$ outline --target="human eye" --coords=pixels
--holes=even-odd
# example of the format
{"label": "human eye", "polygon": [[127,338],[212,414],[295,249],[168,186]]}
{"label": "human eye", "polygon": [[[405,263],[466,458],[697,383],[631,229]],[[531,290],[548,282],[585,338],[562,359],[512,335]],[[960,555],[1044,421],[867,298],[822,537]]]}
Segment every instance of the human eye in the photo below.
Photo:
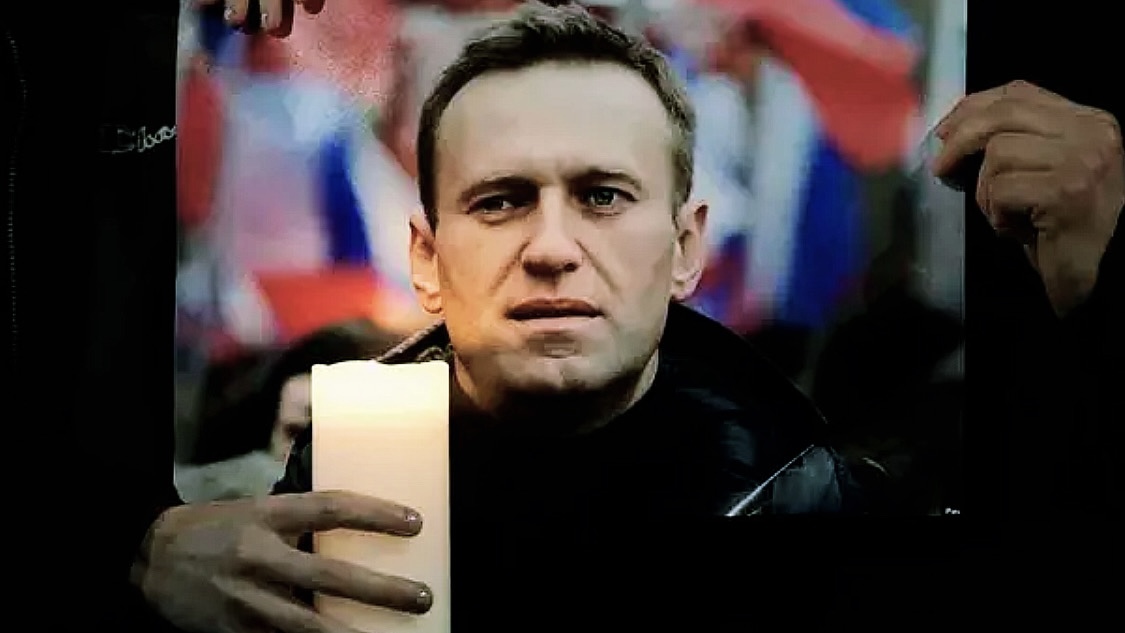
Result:
{"label": "human eye", "polygon": [[528,208],[534,203],[534,197],[526,194],[507,193],[484,196],[471,204],[469,212],[482,215],[502,215]]}
{"label": "human eye", "polygon": [[507,211],[515,208],[515,204],[507,197],[503,196],[491,196],[482,199],[474,203],[470,209],[475,212],[493,213]]}
{"label": "human eye", "polygon": [[606,186],[593,186],[582,190],[579,197],[583,205],[598,211],[616,211],[624,204],[635,201],[635,198],[623,190]]}

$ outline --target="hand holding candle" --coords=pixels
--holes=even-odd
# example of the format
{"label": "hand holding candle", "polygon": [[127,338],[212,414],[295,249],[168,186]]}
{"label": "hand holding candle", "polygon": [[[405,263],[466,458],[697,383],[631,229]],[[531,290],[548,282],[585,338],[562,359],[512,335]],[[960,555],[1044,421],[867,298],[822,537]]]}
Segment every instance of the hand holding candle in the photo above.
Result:
{"label": "hand holding candle", "polygon": [[427,586],[410,580],[381,574],[354,564],[299,551],[288,542],[301,534],[342,529],[409,537],[418,534],[422,521],[415,511],[394,503],[347,492],[315,492],[262,498],[182,506],[167,511],[151,526],[132,569],[132,580],[166,620],[188,633],[212,633],[218,629],[235,633],[256,633],[264,629],[285,633],[338,632],[354,631],[283,594],[278,588],[299,588],[414,613],[423,613],[430,608],[432,594]]}

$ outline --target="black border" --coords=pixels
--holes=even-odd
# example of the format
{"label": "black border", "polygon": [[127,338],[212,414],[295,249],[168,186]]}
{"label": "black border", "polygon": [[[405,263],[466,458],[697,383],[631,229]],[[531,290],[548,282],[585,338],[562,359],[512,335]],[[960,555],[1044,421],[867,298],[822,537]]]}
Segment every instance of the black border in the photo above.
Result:
{"label": "black border", "polygon": [[[123,90],[130,78],[103,82],[104,73],[129,73],[95,64],[96,52],[112,41],[128,54],[154,58],[173,51],[129,49],[124,43],[175,11],[175,1],[143,3],[73,3],[56,16],[34,9],[10,9],[27,44],[25,64],[37,75],[22,160],[52,162],[59,172],[53,188],[24,189],[17,226],[19,332],[15,347],[20,365],[8,384],[4,455],[9,525],[18,531],[9,548],[11,578],[21,593],[59,600],[46,621],[52,630],[101,629],[127,609],[121,588],[139,524],[171,481],[172,351],[176,236],[168,180],[173,177],[174,154],[160,155],[160,164],[128,184],[143,203],[93,196],[107,177],[99,168],[99,120],[110,90]],[[991,291],[979,274],[994,265],[967,252],[967,502],[962,516],[911,520],[795,519],[763,522],[725,521],[704,525],[634,525],[627,516],[605,517],[605,538],[590,546],[601,562],[598,567],[565,567],[554,590],[576,596],[604,595],[630,613],[655,613],[667,627],[684,618],[697,618],[685,630],[746,630],[747,625],[775,623],[799,626],[820,620],[833,625],[1043,623],[1081,620],[1096,622],[1111,605],[1114,568],[1103,582],[1100,577],[1119,552],[1119,539],[1108,525],[1060,510],[1060,494],[1017,457],[1020,450],[1051,450],[1051,423],[1048,410],[996,397],[1010,377],[986,373],[1017,365],[1027,358],[984,353],[1007,314],[992,315],[972,297]],[[1065,4],[970,2],[968,90],[980,90],[1020,77],[1122,115],[1116,75],[1121,55],[1113,5],[1074,0]],[[165,113],[151,126],[175,119],[170,72],[167,85],[138,74],[135,87]],[[1027,443],[1011,430],[1032,429],[1046,439]],[[559,613],[539,613],[529,623],[548,621]],[[50,79],[60,68],[71,68],[64,81]],[[1014,337],[1023,329],[1018,321],[1007,323]],[[519,580],[498,579],[497,592]]]}

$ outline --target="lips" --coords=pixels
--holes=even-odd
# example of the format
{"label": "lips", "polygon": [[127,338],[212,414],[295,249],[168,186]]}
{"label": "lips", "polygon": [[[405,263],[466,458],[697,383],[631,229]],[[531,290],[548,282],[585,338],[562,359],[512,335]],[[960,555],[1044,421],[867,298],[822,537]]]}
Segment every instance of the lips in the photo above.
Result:
{"label": "lips", "polygon": [[558,298],[542,298],[523,301],[517,304],[509,310],[508,317],[514,320],[523,321],[542,319],[552,319],[574,317],[592,318],[601,316],[601,312],[589,302],[580,299]]}

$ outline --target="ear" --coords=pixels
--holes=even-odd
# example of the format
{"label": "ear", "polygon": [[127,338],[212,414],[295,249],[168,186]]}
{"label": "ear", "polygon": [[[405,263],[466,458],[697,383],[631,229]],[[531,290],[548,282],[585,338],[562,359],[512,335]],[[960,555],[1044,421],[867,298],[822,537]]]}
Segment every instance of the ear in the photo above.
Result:
{"label": "ear", "polygon": [[706,264],[706,247],[703,237],[707,219],[708,207],[703,203],[690,201],[681,207],[677,215],[677,234],[673,265],[671,296],[674,301],[681,302],[689,298],[697,288]]}
{"label": "ear", "polygon": [[419,302],[424,310],[431,314],[439,314],[442,310],[437,256],[435,249],[434,233],[423,212],[415,212],[410,219],[410,242],[411,280]]}

